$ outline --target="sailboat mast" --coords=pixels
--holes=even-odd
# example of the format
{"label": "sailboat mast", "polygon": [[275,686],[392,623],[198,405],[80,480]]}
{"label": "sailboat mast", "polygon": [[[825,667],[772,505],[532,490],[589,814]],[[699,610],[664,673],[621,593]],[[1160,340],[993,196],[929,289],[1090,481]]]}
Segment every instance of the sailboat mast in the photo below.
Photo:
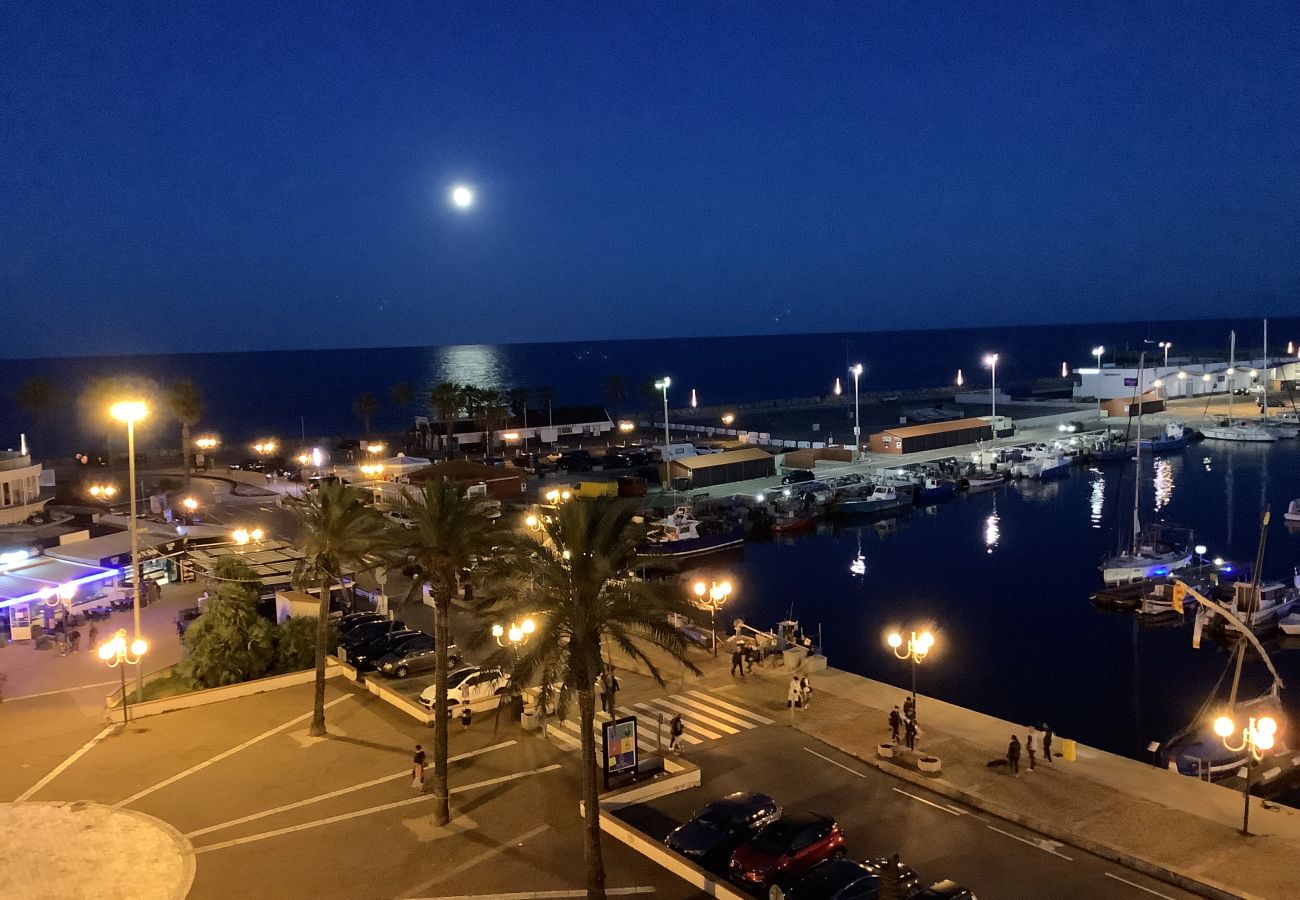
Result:
{"label": "sailboat mast", "polygon": [[1141,458],[1142,422],[1144,405],[1145,387],[1143,383],[1144,373],[1145,351],[1140,354],[1138,380],[1138,420],[1135,461],[1135,480],[1133,514],[1133,553],[1136,557],[1139,550],[1140,536]]}
{"label": "sailboat mast", "polygon": [[1263,399],[1263,423],[1266,427],[1268,416],[1268,395],[1269,369],[1268,336],[1268,322],[1266,318],[1263,321],[1264,358]]}
{"label": "sailboat mast", "polygon": [[1229,426],[1232,422],[1233,412],[1233,400],[1235,393],[1235,331],[1230,331],[1230,358],[1229,373],[1230,371],[1228,398],[1228,414]]}

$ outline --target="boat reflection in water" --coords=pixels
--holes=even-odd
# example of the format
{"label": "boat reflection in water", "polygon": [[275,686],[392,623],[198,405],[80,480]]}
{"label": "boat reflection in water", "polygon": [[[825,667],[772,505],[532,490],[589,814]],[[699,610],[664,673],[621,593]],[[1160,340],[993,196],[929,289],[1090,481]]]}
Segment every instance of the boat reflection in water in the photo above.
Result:
{"label": "boat reflection in water", "polygon": [[1092,472],[1094,476],[1091,484],[1090,503],[1090,520],[1094,529],[1101,529],[1105,499],[1105,476],[1098,470],[1093,468]]}

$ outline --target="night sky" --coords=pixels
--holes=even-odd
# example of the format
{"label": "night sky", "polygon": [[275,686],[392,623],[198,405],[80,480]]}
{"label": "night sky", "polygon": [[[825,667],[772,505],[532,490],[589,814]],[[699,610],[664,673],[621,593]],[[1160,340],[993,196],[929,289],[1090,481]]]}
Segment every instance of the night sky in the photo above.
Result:
{"label": "night sky", "polygon": [[[1300,277],[1300,8],[1291,3],[1059,3],[855,4],[701,3],[65,4],[21,0],[7,5],[0,26],[0,305],[4,318],[3,356],[553,340],[1294,313]],[[471,210],[452,209],[447,192],[462,181],[477,192]]]}

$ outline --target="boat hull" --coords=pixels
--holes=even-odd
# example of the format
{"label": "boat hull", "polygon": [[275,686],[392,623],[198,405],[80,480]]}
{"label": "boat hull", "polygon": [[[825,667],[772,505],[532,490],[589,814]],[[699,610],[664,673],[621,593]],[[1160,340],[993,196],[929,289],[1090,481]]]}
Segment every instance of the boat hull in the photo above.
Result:
{"label": "boat hull", "polygon": [[641,556],[649,558],[671,559],[691,557],[715,552],[742,545],[744,540],[744,525],[737,524],[727,531],[677,540],[645,543],[637,549]]}
{"label": "boat hull", "polygon": [[1122,584],[1128,582],[1160,577],[1187,566],[1191,564],[1191,553],[1184,555],[1171,555],[1164,557],[1146,559],[1122,558],[1108,560],[1103,567],[1103,581],[1109,585]]}

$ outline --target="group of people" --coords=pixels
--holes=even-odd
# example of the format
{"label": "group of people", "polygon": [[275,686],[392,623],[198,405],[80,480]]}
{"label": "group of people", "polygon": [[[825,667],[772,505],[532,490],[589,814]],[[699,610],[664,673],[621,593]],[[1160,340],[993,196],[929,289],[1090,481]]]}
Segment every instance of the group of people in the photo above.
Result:
{"label": "group of people", "polygon": [[908,750],[914,750],[918,729],[915,712],[915,702],[911,696],[907,696],[904,700],[901,713],[897,704],[890,713],[888,720],[891,732],[891,741],[896,744],[900,741],[900,732]]}
{"label": "group of people", "polygon": [[794,673],[791,677],[787,694],[787,708],[808,708],[810,704],[812,689],[810,681],[806,674]]}
{"label": "group of people", "polygon": [[731,659],[731,668],[730,673],[733,677],[739,675],[743,680],[748,672],[752,672],[754,664],[758,659],[758,650],[745,641],[738,641],[734,644]]}
{"label": "group of people", "polygon": [[[1052,746],[1054,735],[1050,726],[1045,723],[1040,728],[1033,726],[1029,727],[1023,747],[1028,759],[1028,771],[1035,771],[1037,754],[1040,750],[1045,760],[1049,763],[1053,762]],[[1012,733],[1007,752],[1008,771],[1016,778],[1019,774],[1022,745],[1017,735]]]}

